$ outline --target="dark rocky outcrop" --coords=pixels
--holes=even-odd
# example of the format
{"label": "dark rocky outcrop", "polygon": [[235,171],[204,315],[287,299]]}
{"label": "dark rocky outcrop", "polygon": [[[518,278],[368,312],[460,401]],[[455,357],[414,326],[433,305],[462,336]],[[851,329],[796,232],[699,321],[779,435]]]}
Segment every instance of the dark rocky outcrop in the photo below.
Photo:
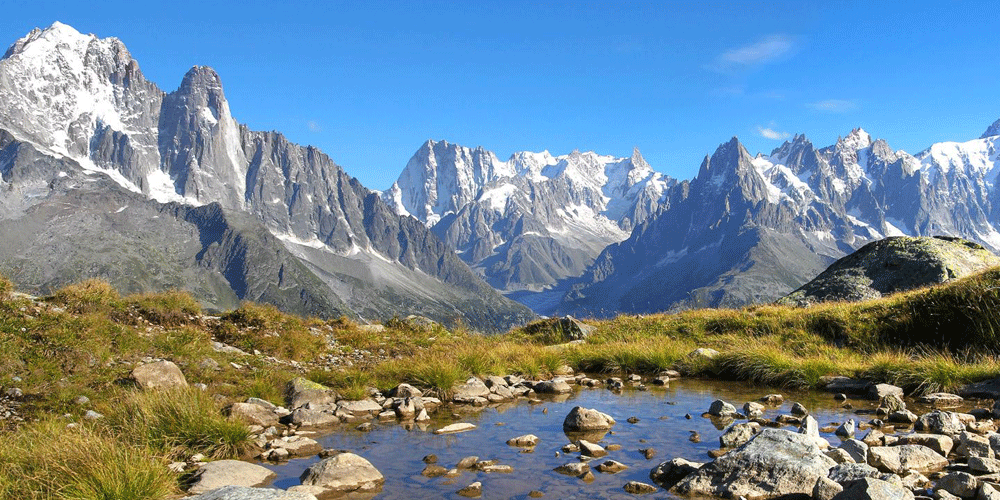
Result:
{"label": "dark rocky outcrop", "polygon": [[889,294],[927,286],[941,284],[1000,264],[1000,259],[981,245],[964,239],[938,236],[934,237],[892,237],[869,243],[857,251],[837,261],[814,279],[777,302],[792,305],[804,305],[827,301],[854,301],[878,298]]}

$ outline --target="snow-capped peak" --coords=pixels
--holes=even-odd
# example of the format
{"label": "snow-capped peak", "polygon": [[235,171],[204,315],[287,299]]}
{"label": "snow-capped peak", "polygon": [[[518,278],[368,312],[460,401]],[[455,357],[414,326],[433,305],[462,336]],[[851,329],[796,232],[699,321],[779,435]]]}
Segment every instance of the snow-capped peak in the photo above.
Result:
{"label": "snow-capped peak", "polygon": [[837,146],[842,150],[846,149],[847,150],[856,151],[870,146],[872,142],[871,136],[860,127],[854,129],[846,136],[838,140]]}

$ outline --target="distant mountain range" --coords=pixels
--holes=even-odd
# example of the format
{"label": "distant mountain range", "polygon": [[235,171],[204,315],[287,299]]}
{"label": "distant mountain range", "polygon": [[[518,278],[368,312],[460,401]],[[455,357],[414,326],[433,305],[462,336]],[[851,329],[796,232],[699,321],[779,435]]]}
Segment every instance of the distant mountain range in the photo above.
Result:
{"label": "distant mountain range", "polygon": [[44,293],[66,283],[89,277],[104,277],[126,292],[174,287],[189,290],[210,307],[231,308],[241,300],[272,302],[291,312],[328,316],[345,315],[360,319],[383,319],[396,315],[421,314],[449,324],[463,323],[480,329],[497,330],[525,322],[534,316],[526,307],[506,299],[486,284],[421,222],[397,214],[319,150],[290,143],[279,133],[253,131],[233,120],[219,77],[210,67],[192,67],[177,90],[167,94],[146,79],[120,40],[83,35],[59,22],[45,30],[36,29],[10,46],[0,63],[0,172],[3,180],[0,207],[0,270],[26,289]]}
{"label": "distant mountain range", "polygon": [[636,151],[630,159],[575,152],[558,158],[544,153],[516,153],[505,163],[488,151],[429,141],[412,158],[397,181],[383,196],[400,214],[413,214],[458,251],[459,255],[495,287],[531,306],[537,313],[606,316],[621,313],[646,313],[694,307],[732,307],[775,300],[808,281],[834,261],[872,240],[895,235],[955,235],[974,240],[997,252],[1000,247],[1000,207],[996,187],[1000,120],[980,138],[963,143],[941,142],[916,155],[892,149],[884,140],[873,140],[865,130],[855,129],[829,147],[817,148],[803,135],[796,136],[767,155],[751,156],[735,137],[705,159],[695,179],[679,182],[654,172]]}
{"label": "distant mountain range", "polygon": [[575,151],[564,156],[519,151],[503,162],[491,151],[429,140],[418,149],[389,190],[369,191],[318,149],[289,142],[281,133],[251,131],[232,117],[219,76],[210,68],[194,66],[169,94],[147,80],[121,41],[82,34],[59,22],[15,41],[0,61],[0,270],[24,289],[47,293],[62,285],[90,277],[106,278],[124,292],[180,288],[190,291],[209,308],[228,309],[245,300],[269,302],[294,313],[372,320],[415,314],[483,330],[500,330],[532,320],[536,313],[602,316],[708,306],[737,306],[774,300],[813,278],[830,263],[870,241],[893,235],[947,235],[964,237],[1000,251],[1000,195],[997,191],[999,119],[978,140],[938,143],[915,155],[894,149],[859,128],[821,149],[799,134],[767,155],[751,156],[735,137],[705,158],[695,179],[678,181],[655,171],[635,149],[627,158]]}

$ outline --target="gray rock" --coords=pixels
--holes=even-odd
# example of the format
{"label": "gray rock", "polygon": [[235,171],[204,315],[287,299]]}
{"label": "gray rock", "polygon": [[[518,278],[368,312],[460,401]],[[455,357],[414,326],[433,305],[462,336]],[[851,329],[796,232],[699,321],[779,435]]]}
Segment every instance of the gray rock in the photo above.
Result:
{"label": "gray rock", "polygon": [[246,403],[234,403],[230,409],[230,416],[235,419],[242,421],[248,424],[261,426],[266,428],[275,425],[279,424],[279,418],[272,410],[256,404]]}
{"label": "gray rock", "polygon": [[894,423],[913,424],[918,420],[918,416],[912,412],[908,410],[897,410],[899,411],[894,411],[888,414],[887,419],[889,422]]}
{"label": "gray rock", "polygon": [[735,406],[722,400],[716,400],[711,403],[708,413],[713,416],[720,417],[731,417],[737,413]]}
{"label": "gray rock", "polygon": [[858,463],[867,463],[867,454],[869,445],[862,441],[855,439],[849,439],[843,441],[839,447],[841,449],[845,451]]}
{"label": "gray rock", "polygon": [[472,430],[476,428],[475,424],[467,423],[454,423],[441,428],[434,431],[434,434],[448,434],[464,432]]}
{"label": "gray rock", "polygon": [[237,460],[220,460],[204,464],[193,476],[192,485],[187,492],[191,494],[202,494],[226,486],[236,486],[253,487],[265,484],[276,476],[274,472],[262,466]]}
{"label": "gray rock", "polygon": [[805,406],[798,402],[794,402],[792,405],[790,410],[793,415],[798,416],[805,416],[809,414],[809,410],[805,408]]}
{"label": "gray rock", "polygon": [[563,378],[556,378],[551,380],[538,382],[533,387],[536,393],[543,394],[565,394],[573,392],[572,388]]}
{"label": "gray rock", "polygon": [[532,434],[528,434],[520,436],[508,440],[506,444],[510,446],[521,447],[532,447],[536,446],[539,442],[539,438]]}
{"label": "gray rock", "polygon": [[995,458],[971,457],[968,461],[968,466],[971,471],[983,474],[995,474],[1000,473],[1000,460]]}
{"label": "gray rock", "polygon": [[592,443],[586,440],[579,440],[577,444],[582,454],[591,457],[598,458],[608,455],[607,451],[602,447],[596,443]]}
{"label": "gray rock", "polygon": [[844,489],[842,485],[826,477],[820,477],[817,481],[812,493],[812,500],[831,500]]}
{"label": "gray rock", "polygon": [[852,483],[849,487],[845,487],[844,491],[834,497],[833,500],[914,500],[914,495],[910,490],[883,480],[871,478],[865,478]]}
{"label": "gray rock", "polygon": [[308,437],[300,435],[295,435],[291,436],[287,436],[276,439],[269,444],[273,447],[279,447],[286,450],[291,455],[300,457],[318,454],[323,448],[318,442]]}
{"label": "gray rock", "polygon": [[811,416],[806,416],[803,420],[802,424],[798,430],[798,432],[810,438],[822,449],[826,449],[830,447],[830,443],[826,439],[821,437],[819,433],[819,425],[815,418]]}
{"label": "gray rock", "polygon": [[840,376],[830,377],[825,386],[826,391],[836,393],[842,393],[867,396],[872,383],[866,380],[853,379],[848,377]]}
{"label": "gray rock", "polygon": [[301,377],[296,377],[288,383],[286,390],[286,402],[289,408],[294,410],[308,403],[315,405],[331,403],[335,403],[337,396],[332,390],[325,386]]}
{"label": "gray rock", "polygon": [[479,461],[479,456],[468,456],[463,458],[457,463],[456,468],[459,469],[469,469],[475,466]]}
{"label": "gray rock", "polygon": [[456,384],[452,389],[452,396],[454,401],[460,403],[467,403],[471,402],[476,398],[484,398],[490,394],[490,390],[481,379],[474,377],[467,379],[463,384]]}
{"label": "gray rock", "polygon": [[314,495],[306,493],[292,492],[275,489],[244,487],[245,486],[226,486],[192,497],[188,497],[188,500],[317,500]]}
{"label": "gray rock", "polygon": [[788,495],[811,495],[818,479],[826,476],[835,462],[824,455],[812,439],[806,436],[779,429],[768,428],[763,430],[742,447],[718,458],[682,479],[671,491],[684,495],[707,495],[731,498],[745,496],[749,498],[773,498]]}
{"label": "gray rock", "polygon": [[756,402],[746,402],[743,406],[743,412],[746,417],[750,419],[757,418],[763,416],[765,408],[763,404]]}
{"label": "gray rock", "polygon": [[384,481],[383,475],[367,460],[353,453],[345,452],[324,459],[308,468],[300,477],[303,485],[308,486],[318,486],[328,491],[344,492],[349,491],[372,491],[380,489]]}
{"label": "gray rock", "polygon": [[704,465],[703,463],[689,461],[682,458],[675,458],[671,460],[663,462],[652,469],[650,473],[650,479],[666,489],[670,489],[674,486],[681,480],[696,471]]}
{"label": "gray rock", "polygon": [[402,383],[397,386],[389,393],[392,397],[403,398],[419,398],[423,396],[423,392],[419,389],[409,384]]}
{"label": "gray rock", "polygon": [[882,474],[879,470],[865,463],[846,463],[836,465],[830,469],[828,476],[830,479],[846,487],[856,481],[865,478],[879,478]]}
{"label": "gray rock", "polygon": [[717,350],[709,348],[698,348],[693,351],[689,353],[687,357],[695,361],[708,360],[714,359],[716,357],[720,354]]}
{"label": "gray rock", "polygon": [[846,463],[855,463],[857,462],[851,454],[845,450],[840,448],[833,448],[824,452],[824,454],[834,460],[837,464]]}
{"label": "gray rock", "polygon": [[973,475],[963,472],[951,472],[938,479],[936,483],[936,487],[956,496],[968,498],[973,496],[979,491],[980,481]]}
{"label": "gray rock", "polygon": [[[901,403],[904,395],[904,392],[902,388],[888,384],[874,384],[868,388],[868,396],[870,399],[879,400],[881,404],[882,400],[889,396],[895,396],[896,402]],[[905,405],[900,409],[905,409]]]}
{"label": "gray rock", "polygon": [[780,394],[769,394],[761,397],[758,401],[762,403],[771,406],[777,406],[781,405],[784,401],[784,397]]}
{"label": "gray rock", "polygon": [[976,500],[1000,500],[1000,491],[997,490],[997,488],[983,481],[980,489],[977,493]]}
{"label": "gray rock", "polygon": [[292,413],[290,418],[293,425],[303,428],[329,426],[340,422],[340,420],[333,412],[333,406],[322,407],[312,408],[302,407],[295,409]]}
{"label": "gray rock", "polygon": [[922,473],[934,472],[942,469],[948,465],[947,459],[926,446],[910,444],[895,446],[869,447],[867,463],[885,472],[900,474],[905,473],[909,470],[915,470]]}
{"label": "gray rock", "polygon": [[939,434],[928,434],[916,433],[914,434],[905,434],[898,437],[897,444],[901,445],[910,444],[914,444],[926,446],[942,456],[948,456],[951,452],[955,443],[952,438],[948,436]]}
{"label": "gray rock", "polygon": [[590,466],[584,462],[571,462],[555,468],[554,471],[565,475],[567,475],[578,477],[589,471]]}
{"label": "gray rock", "polygon": [[617,423],[611,416],[594,409],[589,409],[578,406],[575,406],[564,419],[563,430],[567,432],[580,432],[609,430]]}
{"label": "gray rock", "polygon": [[939,410],[935,410],[920,416],[915,425],[915,430],[938,434],[956,435],[966,430],[956,413]]}
{"label": "gray rock", "polygon": [[920,397],[918,401],[925,404],[930,404],[936,407],[951,407],[958,406],[965,400],[960,396],[955,394],[938,392],[938,393],[928,394]]}
{"label": "gray rock", "polygon": [[177,365],[170,361],[162,360],[141,365],[132,370],[130,378],[143,389],[166,389],[178,387],[187,387],[188,384],[183,374]]}
{"label": "gray rock", "polygon": [[976,435],[969,432],[961,432],[958,437],[958,444],[955,449],[955,453],[960,456],[969,458],[974,457],[991,458],[995,458],[995,454],[990,445],[990,441],[988,438]]}
{"label": "gray rock", "polygon": [[835,434],[838,437],[842,439],[853,439],[855,434],[856,426],[854,419],[847,419],[849,420],[842,424],[836,429]]}
{"label": "gray rock", "polygon": [[723,448],[734,448],[742,445],[750,440],[759,427],[755,424],[751,423],[738,423],[731,426],[724,434],[720,436],[720,446]]}
{"label": "gray rock", "polygon": [[104,415],[93,410],[89,410],[82,416],[86,420],[92,420],[90,421],[98,420],[104,418]]}

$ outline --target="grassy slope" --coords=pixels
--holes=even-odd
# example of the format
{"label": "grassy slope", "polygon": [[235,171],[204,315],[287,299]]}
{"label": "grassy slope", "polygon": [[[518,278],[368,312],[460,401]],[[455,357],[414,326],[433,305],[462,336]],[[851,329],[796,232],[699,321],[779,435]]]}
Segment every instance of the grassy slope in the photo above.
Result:
{"label": "grassy slope", "polygon": [[[1000,376],[1000,361],[995,357],[1000,319],[1000,272],[998,268],[947,285],[858,304],[836,303],[802,309],[763,305],[739,310],[696,310],[673,315],[627,316],[595,323],[599,328],[584,344],[552,346],[562,341],[559,332],[535,327],[487,337],[470,332],[408,326],[404,321],[389,321],[385,332],[373,332],[343,320],[306,320],[282,314],[272,307],[248,304],[217,319],[202,317],[195,301],[181,293],[119,297],[108,284],[92,281],[70,286],[41,301],[9,295],[10,283],[0,279],[0,387],[24,389],[22,410],[30,423],[0,430],[7,446],[0,447],[0,498],[163,498],[177,494],[178,477],[166,471],[166,462],[200,452],[215,457],[244,457],[252,448],[246,428],[222,416],[225,404],[253,396],[281,403],[284,383],[302,373],[352,399],[363,398],[370,386],[387,390],[403,380],[441,393],[470,375],[515,373],[530,377],[543,377],[563,363],[585,371],[653,373],[674,367],[690,375],[704,375],[795,387],[815,386],[826,375],[863,376],[920,391],[954,388],[964,383]],[[146,394],[123,383],[133,366],[144,357],[167,358],[180,365],[190,383],[206,383],[209,389]],[[213,338],[258,354],[247,356],[214,352]],[[687,353],[698,347],[713,347],[722,353],[713,360],[692,360]],[[319,362],[333,355],[354,360],[352,368],[338,368]],[[93,423],[80,418],[90,408],[107,416]],[[92,401],[84,407],[73,402],[81,394]],[[204,359],[211,358],[222,367],[216,370]]]}

